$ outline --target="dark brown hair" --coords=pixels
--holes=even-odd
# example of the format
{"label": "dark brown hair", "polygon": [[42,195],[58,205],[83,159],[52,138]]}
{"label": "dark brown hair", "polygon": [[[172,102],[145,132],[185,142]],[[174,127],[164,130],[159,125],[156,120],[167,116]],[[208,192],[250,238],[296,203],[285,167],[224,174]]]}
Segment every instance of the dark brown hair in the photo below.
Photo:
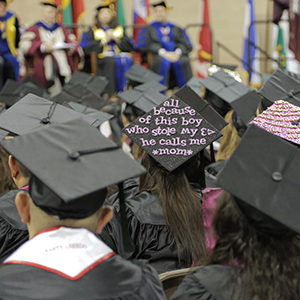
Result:
{"label": "dark brown hair", "polygon": [[161,204],[163,209],[163,213],[167,223],[175,239],[178,251],[178,258],[180,262],[179,252],[179,248],[183,247],[185,259],[189,267],[192,260],[200,262],[206,257],[206,244],[203,220],[203,212],[202,208],[200,190],[198,192],[190,183],[200,184],[199,160],[198,157],[189,162],[170,173],[159,166],[145,153],[142,159],[142,165],[148,170],[147,174],[141,176],[140,181],[140,187],[139,194],[143,191],[147,191],[158,195]]}
{"label": "dark brown hair", "polygon": [[8,161],[9,154],[5,151],[3,147],[0,146],[0,190],[0,194],[1,194],[17,188],[11,176],[11,173],[9,168]]}
{"label": "dark brown hair", "polygon": [[274,236],[265,234],[257,230],[249,225],[245,217],[237,210],[230,194],[224,191],[218,199],[219,205],[216,211],[213,224],[219,238],[210,259],[209,264],[233,264],[239,267],[242,271],[243,276],[237,280],[232,277],[236,289],[239,281],[239,290],[243,292],[247,291],[245,300],[251,299],[264,300],[275,300],[300,299],[300,239],[298,234],[294,233],[284,236]]}

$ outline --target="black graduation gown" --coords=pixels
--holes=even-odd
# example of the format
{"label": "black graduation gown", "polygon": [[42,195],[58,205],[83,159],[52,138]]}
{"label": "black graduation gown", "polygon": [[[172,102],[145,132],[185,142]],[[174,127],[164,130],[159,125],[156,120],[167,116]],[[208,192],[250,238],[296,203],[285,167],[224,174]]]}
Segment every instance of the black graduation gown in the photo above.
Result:
{"label": "black graduation gown", "polygon": [[165,272],[182,268],[190,267],[192,263],[192,258],[188,261],[186,261],[182,248],[179,249],[180,263],[179,262],[177,249],[174,238],[168,225],[167,224],[163,214],[163,210],[158,198],[158,196],[145,191],[138,195],[134,196],[139,190],[138,183],[131,182],[132,186],[126,182],[125,189],[126,213],[129,225],[129,230],[132,241],[136,248],[134,252],[126,252],[123,247],[122,238],[122,229],[120,221],[118,194],[114,195],[109,199],[113,205],[114,213],[114,217],[103,229],[100,238],[111,248],[117,253],[123,257],[130,260],[135,259],[140,259],[147,260],[156,270],[159,274]]}
{"label": "black graduation gown", "polygon": [[[177,291],[173,295],[171,298],[173,300],[218,300],[239,299],[243,299],[243,293],[240,294],[240,289],[237,282],[233,284],[231,277],[233,273],[237,276],[239,271],[237,268],[233,268],[229,266],[219,265],[209,265],[211,266],[202,267],[193,272],[192,274],[185,276]],[[233,290],[235,290],[232,298],[231,298]]]}
{"label": "black graduation gown", "polygon": [[[97,63],[97,75],[106,77],[109,81],[109,83],[105,89],[103,93],[113,93],[117,91],[116,80],[115,81],[116,76],[115,57],[107,57],[99,58],[98,56]],[[91,52],[96,52],[98,55],[102,53],[104,49],[100,44],[100,40],[95,38],[94,32],[92,28],[90,28],[89,31],[83,34],[81,44],[80,44],[83,50],[86,60],[85,64],[85,68],[89,73],[91,70],[90,65],[91,61],[89,56]],[[117,46],[121,52],[131,52],[135,50],[131,42],[129,37],[125,34],[124,34]],[[120,69],[118,72],[122,72]],[[130,64],[130,62],[127,63]]]}
{"label": "black graduation gown", "polygon": [[4,262],[4,259],[17,249],[23,243],[28,240],[28,233],[26,224],[22,223],[22,222],[15,205],[15,198],[17,194],[21,190],[12,190],[1,195],[0,196],[0,263]]}
{"label": "black graduation gown", "polygon": [[[64,237],[52,243],[53,236],[58,235],[58,228],[53,231],[46,232],[41,235],[48,234],[52,236],[40,243],[40,240],[33,241],[41,236],[39,234],[30,240],[19,249],[11,256],[12,263],[0,266],[0,299],[29,300],[37,299],[42,300],[64,300],[68,299],[77,300],[154,300],[166,299],[165,298],[161,283],[154,269],[142,262],[135,261],[129,262],[117,255],[109,255],[100,260],[100,263],[93,264],[94,267],[87,267],[78,278],[72,279],[66,277],[61,273],[57,272],[52,268],[53,264],[58,266],[65,265],[65,270],[73,269],[73,265],[80,264],[94,255],[88,255],[91,246],[86,247],[86,249],[71,250],[70,258],[62,258],[62,253],[65,246],[66,245],[71,245],[68,239],[66,244]],[[23,260],[27,262],[22,264],[23,259],[17,259],[16,263],[13,256],[17,253],[21,253],[21,258],[29,254],[34,256],[33,260]],[[103,243],[100,240],[94,247],[94,253],[101,252]],[[50,263],[50,267],[46,268],[41,264],[35,264],[35,258],[40,260],[40,256],[45,263]],[[78,244],[72,244],[76,246],[84,242],[84,236],[76,240]],[[85,253],[80,252],[75,255],[76,259],[73,259],[73,253],[81,250]],[[44,258],[48,255],[52,256],[48,260]],[[27,245],[27,250],[23,250]],[[48,248],[50,252],[46,250]]]}

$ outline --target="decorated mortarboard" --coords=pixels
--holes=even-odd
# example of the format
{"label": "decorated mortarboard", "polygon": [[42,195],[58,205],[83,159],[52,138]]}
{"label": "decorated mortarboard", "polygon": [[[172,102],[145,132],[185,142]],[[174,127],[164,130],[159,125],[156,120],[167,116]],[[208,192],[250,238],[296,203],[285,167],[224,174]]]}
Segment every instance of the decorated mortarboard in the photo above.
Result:
{"label": "decorated mortarboard", "polygon": [[19,101],[22,98],[28,94],[31,93],[41,97],[46,97],[49,95],[46,90],[46,89],[40,87],[34,83],[29,81],[23,82],[17,82],[13,80],[9,79],[8,79],[5,84],[1,92],[0,97],[0,102],[4,103],[9,107],[13,105]]}
{"label": "decorated mortarboard", "polygon": [[[185,86],[171,97],[166,100],[161,104],[134,121],[127,127],[123,129],[124,133],[143,149],[156,161],[169,172],[173,171],[188,160],[193,157],[208,145],[217,139],[222,135],[219,129],[221,123],[225,124],[223,127],[227,124],[223,118],[216,112],[200,97],[188,86]],[[203,116],[208,115],[208,120]]]}
{"label": "decorated mortarboard", "polygon": [[191,78],[186,84],[190,87],[198,94],[202,91],[202,86],[203,86],[202,82],[202,78],[196,77],[195,76]]}
{"label": "decorated mortarboard", "polygon": [[147,112],[159,105],[165,100],[167,99],[167,97],[156,90],[152,88],[149,89],[143,92],[138,91],[134,89],[123,92],[118,94],[119,97],[123,100],[137,108],[143,112]]}
{"label": "decorated mortarboard", "polygon": [[47,6],[51,6],[57,8],[58,6],[55,0],[48,0],[46,1],[39,2],[41,3],[41,5]]}
{"label": "decorated mortarboard", "polygon": [[223,117],[231,108],[230,103],[237,99],[251,90],[251,88],[238,81],[231,76],[226,72],[222,70],[219,70],[211,76],[209,76],[201,80],[203,84],[206,88],[206,94],[205,98]]}
{"label": "decorated mortarboard", "polygon": [[23,135],[42,128],[66,122],[75,119],[80,119],[90,125],[97,127],[98,123],[97,119],[91,117],[70,109],[58,104],[32,94],[28,94],[5,112],[1,114],[0,123],[0,128],[8,131],[17,135]]}
{"label": "decorated mortarboard", "polygon": [[105,89],[109,82],[105,77],[101,76],[96,76],[85,73],[80,71],[77,71],[73,73],[73,74],[70,81],[65,85],[65,86],[68,90],[70,85],[71,86],[78,84],[83,85],[87,90],[92,92],[98,95],[101,95]]}
{"label": "decorated mortarboard", "polygon": [[284,100],[289,102],[295,105],[300,106],[300,84],[298,80],[290,76],[280,69],[277,69],[272,75],[269,79],[264,85],[258,92],[263,98],[261,102],[263,110],[271,105],[278,100]]}
{"label": "decorated mortarboard", "polygon": [[231,107],[235,110],[234,111],[232,115],[232,121],[240,136],[242,136],[246,129],[249,123],[256,117],[256,113],[258,106],[261,101],[261,97],[255,92],[257,91],[252,91],[245,94],[236,100],[231,103]]}
{"label": "decorated mortarboard", "polygon": [[65,102],[77,102],[77,103],[91,107],[95,109],[100,109],[104,106],[109,104],[110,103],[103,98],[103,97],[88,90],[87,89],[87,88],[80,84],[74,84],[76,85],[71,85],[65,86],[61,92],[53,97],[51,100],[55,102],[57,102],[61,104]]}
{"label": "decorated mortarboard", "polygon": [[105,112],[100,111],[86,106],[75,102],[69,102],[68,105],[73,109],[76,111],[89,116],[93,118],[95,118],[99,121],[99,125],[109,120],[114,117],[114,116]]}
{"label": "decorated mortarboard", "polygon": [[292,230],[300,234],[299,212],[300,210],[300,203],[299,199],[300,187],[297,176],[300,166],[300,152],[299,148],[292,144],[273,135],[251,123],[241,141],[222,170],[217,176],[217,184],[228,192],[232,194],[239,210],[245,215],[251,225],[261,232],[274,235],[286,235]]}
{"label": "decorated mortarboard", "polygon": [[137,64],[133,64],[130,68],[125,74],[125,77],[130,80],[136,82],[141,83],[145,83],[149,81],[156,81],[158,82],[162,80],[163,78],[163,76],[159,75],[156,73],[142,66]]}
{"label": "decorated mortarboard", "polygon": [[29,183],[29,192],[35,205],[50,215],[63,219],[70,218],[79,219],[87,217],[97,211],[105,200],[107,186],[118,184],[126,179],[138,176],[145,172],[144,168],[129,157],[111,141],[103,136],[100,132],[86,123],[78,119],[45,128],[1,143],[4,148],[29,170],[33,174]]}
{"label": "decorated mortarboard", "polygon": [[265,130],[271,133],[280,137],[296,144],[300,145],[300,107],[293,105],[287,101],[279,100],[265,110],[252,121],[251,123],[255,124]]}

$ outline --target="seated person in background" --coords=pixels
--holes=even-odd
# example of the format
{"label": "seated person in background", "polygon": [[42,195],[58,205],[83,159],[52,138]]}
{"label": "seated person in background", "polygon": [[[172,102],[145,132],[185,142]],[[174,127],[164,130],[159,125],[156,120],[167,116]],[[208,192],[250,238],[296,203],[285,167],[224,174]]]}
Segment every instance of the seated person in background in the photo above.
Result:
{"label": "seated person in background", "polygon": [[97,17],[96,24],[90,28],[88,32],[84,33],[80,44],[87,59],[86,63],[90,63],[90,59],[88,57],[91,52],[97,52],[97,75],[104,76],[110,81],[104,92],[105,93],[112,94],[119,91],[123,91],[126,85],[127,79],[123,76],[129,69],[132,64],[132,57],[128,52],[135,51],[129,37],[124,33],[124,28],[120,25],[116,27],[112,25],[113,19],[114,5],[109,1],[103,1],[101,5],[97,9],[98,13]]}
{"label": "seated person in background", "polygon": [[17,50],[20,38],[19,25],[18,19],[16,17],[11,11],[7,11],[7,0],[0,0],[0,90],[1,90],[7,79],[19,80],[19,63],[17,60]]}
{"label": "seated person in background", "polygon": [[[137,42],[137,49],[144,54],[148,52],[152,53],[153,56],[152,63],[150,63],[150,69],[164,77],[161,83],[172,88],[176,86],[180,88],[192,77],[192,71],[188,55],[192,50],[192,45],[185,31],[174,24],[167,21],[169,6],[164,0],[156,4],[153,4],[156,21],[151,23],[140,31]],[[171,75],[175,76],[175,85],[168,85],[169,78]]]}
{"label": "seated person in background", "polygon": [[204,299],[219,300],[227,299],[258,300],[271,300],[300,299],[300,239],[299,214],[300,204],[299,197],[300,187],[296,178],[300,165],[300,150],[292,144],[282,140],[255,125],[250,125],[237,148],[218,176],[217,183],[226,190],[218,200],[218,208],[214,217],[214,226],[218,239],[208,264],[191,274],[187,275],[171,299],[200,300]]}
{"label": "seated person in background", "polygon": [[13,179],[18,189],[14,189],[0,195],[0,261],[1,263],[22,244],[28,240],[28,232],[26,224],[22,223],[20,216],[15,205],[15,198],[20,190],[28,191],[29,186],[28,185],[31,174],[24,166],[17,161],[14,157],[10,155],[8,161],[9,159],[9,167],[11,172],[11,176]]}
{"label": "seated person in background", "polygon": [[20,43],[20,47],[23,51],[25,56],[37,56],[38,58],[34,66],[33,78],[44,86],[48,88],[52,86],[56,77],[58,76],[62,84],[69,81],[74,71],[73,55],[75,52],[80,56],[80,48],[78,48],[75,35],[70,33],[68,29],[63,27],[56,22],[58,10],[54,0],[46,2],[40,2],[43,6],[42,11],[42,19],[38,22],[26,30],[21,36]]}
{"label": "seated person in background", "polygon": [[[130,300],[134,299],[147,300],[156,300],[165,299],[161,284],[155,271],[144,262],[129,262],[117,255],[94,235],[95,231],[101,232],[101,228],[113,217],[111,209],[102,205],[105,199],[108,185],[119,183],[126,179],[143,173],[144,169],[88,124],[77,119],[58,125],[53,125],[13,139],[2,142],[3,147],[32,172],[29,184],[29,193],[19,192],[16,198],[16,205],[23,222],[27,224],[30,239],[4,261],[0,269],[0,299],[28,300],[37,299],[58,300],[69,299],[76,300],[91,299]],[[122,164],[123,168],[117,168]]]}

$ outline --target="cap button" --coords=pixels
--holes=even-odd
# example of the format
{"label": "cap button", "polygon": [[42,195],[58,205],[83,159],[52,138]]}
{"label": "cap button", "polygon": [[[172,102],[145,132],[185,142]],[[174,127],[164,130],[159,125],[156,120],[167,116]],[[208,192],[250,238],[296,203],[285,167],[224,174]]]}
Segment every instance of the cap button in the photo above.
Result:
{"label": "cap button", "polygon": [[282,179],[282,174],[279,172],[274,172],[272,175],[272,179],[277,182],[280,182]]}
{"label": "cap button", "polygon": [[293,90],[287,93],[288,98],[289,97],[292,98],[294,96],[292,92],[293,92]]}
{"label": "cap button", "polygon": [[50,122],[50,118],[48,117],[44,118],[42,118],[41,121],[42,124],[49,124]]}
{"label": "cap button", "polygon": [[74,152],[69,155],[70,158],[74,160],[78,159],[80,157],[80,153],[77,151],[78,152]]}

